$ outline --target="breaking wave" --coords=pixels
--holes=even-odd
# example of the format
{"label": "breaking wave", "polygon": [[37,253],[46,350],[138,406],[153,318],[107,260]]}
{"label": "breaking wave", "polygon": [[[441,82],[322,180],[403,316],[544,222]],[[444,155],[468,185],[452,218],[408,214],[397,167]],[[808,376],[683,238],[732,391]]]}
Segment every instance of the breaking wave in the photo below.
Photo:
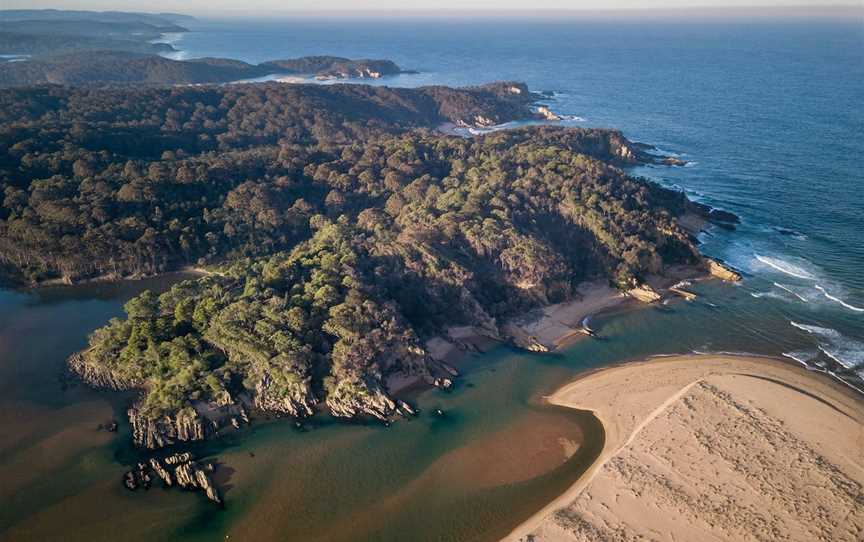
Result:
{"label": "breaking wave", "polygon": [[792,326],[807,332],[820,338],[818,345],[819,350],[842,366],[848,369],[852,369],[864,364],[864,343],[849,338],[844,336],[836,330],[819,326],[803,324],[793,321],[789,321]]}
{"label": "breaking wave", "polygon": [[840,333],[833,329],[812,325],[802,324],[794,321],[790,321],[790,324],[794,327],[815,335],[832,338],[841,337]]}
{"label": "breaking wave", "polygon": [[808,351],[801,351],[797,352],[783,352],[782,355],[795,361],[809,368],[812,361],[813,361],[816,353]]}
{"label": "breaking wave", "polygon": [[793,295],[799,299],[804,302],[809,303],[810,300],[794,290],[792,287],[775,282],[773,284],[778,288]]}
{"label": "breaking wave", "polygon": [[852,305],[837,297],[830,294],[825,288],[818,284],[814,286],[818,290],[828,299],[835,302],[848,309],[857,312],[864,312],[864,308],[859,307]]}
{"label": "breaking wave", "polygon": [[794,277],[806,280],[814,280],[817,278],[814,275],[801,267],[778,258],[763,256],[759,254],[755,254],[756,260],[784,274]]}

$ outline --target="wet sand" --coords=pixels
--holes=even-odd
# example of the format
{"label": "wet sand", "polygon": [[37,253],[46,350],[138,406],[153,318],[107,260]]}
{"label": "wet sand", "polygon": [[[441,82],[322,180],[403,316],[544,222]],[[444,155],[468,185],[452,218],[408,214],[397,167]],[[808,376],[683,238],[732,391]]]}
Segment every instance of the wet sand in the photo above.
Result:
{"label": "wet sand", "polygon": [[595,371],[565,386],[549,397],[550,403],[593,412],[603,425],[607,436],[599,458],[571,488],[513,531],[506,539],[539,541],[604,540],[860,540],[864,530],[864,507],[862,501],[864,482],[864,401],[851,390],[828,377],[791,364],[766,358],[709,355],[660,358]]}

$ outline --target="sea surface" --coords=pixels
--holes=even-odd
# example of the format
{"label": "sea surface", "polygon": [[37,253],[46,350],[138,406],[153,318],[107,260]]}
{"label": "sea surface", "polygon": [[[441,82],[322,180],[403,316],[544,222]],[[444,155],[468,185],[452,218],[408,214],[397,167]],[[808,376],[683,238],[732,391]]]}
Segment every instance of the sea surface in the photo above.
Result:
{"label": "sea surface", "polygon": [[862,21],[613,22],[609,21],[271,21],[200,21],[187,34],[168,36],[183,57],[222,56],[253,62],[315,54],[392,59],[404,68],[419,71],[374,82],[391,86],[470,85],[497,80],[523,80],[533,89],[554,91],[547,104],[571,125],[619,128],[628,138],[653,145],[688,162],[686,167],[639,167],[633,173],[685,191],[691,198],[738,214],[743,222],[732,232],[714,227],[701,236],[703,251],[743,270],[746,280],[736,286],[712,281],[695,285],[699,300],[605,314],[591,321],[604,340],[584,340],[555,355],[532,355],[502,347],[467,359],[455,391],[417,390],[410,398],[423,410],[418,418],[387,427],[320,420],[303,432],[284,420],[262,420],[233,436],[193,448],[216,462],[227,505],[219,510],[199,496],[157,489],[132,494],[120,486],[121,473],[135,458],[125,423],[116,434],[96,430],[99,424],[122,416],[133,395],[92,391],[63,378],[64,357],[85,344],[87,334],[121,312],[125,299],[146,288],[160,290],[178,278],[0,293],[0,540],[487,540],[503,534],[568,487],[602,445],[602,433],[592,417],[542,405],[540,398],[584,370],[661,354],[728,351],[784,356],[862,387],[864,372],[864,136],[864,28]]}

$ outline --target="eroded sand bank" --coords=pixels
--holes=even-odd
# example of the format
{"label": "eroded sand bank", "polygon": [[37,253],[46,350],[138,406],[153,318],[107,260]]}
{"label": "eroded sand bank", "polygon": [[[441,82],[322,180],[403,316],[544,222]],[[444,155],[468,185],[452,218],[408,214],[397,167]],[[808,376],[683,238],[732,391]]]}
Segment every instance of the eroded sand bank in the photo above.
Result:
{"label": "eroded sand bank", "polygon": [[851,391],[827,377],[772,359],[711,355],[662,358],[600,370],[567,385],[548,398],[554,404],[593,411],[604,425],[607,440],[597,461],[568,491],[516,529],[507,540],[561,541],[628,540],[816,540],[857,541],[864,537],[864,403]]}

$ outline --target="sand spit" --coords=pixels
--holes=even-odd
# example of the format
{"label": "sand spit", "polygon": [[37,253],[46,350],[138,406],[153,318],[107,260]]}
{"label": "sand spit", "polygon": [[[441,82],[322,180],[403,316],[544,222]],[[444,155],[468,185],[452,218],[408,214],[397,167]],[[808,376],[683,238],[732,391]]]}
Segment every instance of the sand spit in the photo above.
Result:
{"label": "sand spit", "polygon": [[568,491],[513,531],[505,540],[542,541],[649,540],[668,541],[717,540],[814,540],[855,541],[864,539],[864,402],[850,390],[826,377],[797,366],[765,358],[709,355],[657,358],[593,372],[561,388],[548,399],[551,403],[594,412],[606,429],[606,442],[598,459]]}

